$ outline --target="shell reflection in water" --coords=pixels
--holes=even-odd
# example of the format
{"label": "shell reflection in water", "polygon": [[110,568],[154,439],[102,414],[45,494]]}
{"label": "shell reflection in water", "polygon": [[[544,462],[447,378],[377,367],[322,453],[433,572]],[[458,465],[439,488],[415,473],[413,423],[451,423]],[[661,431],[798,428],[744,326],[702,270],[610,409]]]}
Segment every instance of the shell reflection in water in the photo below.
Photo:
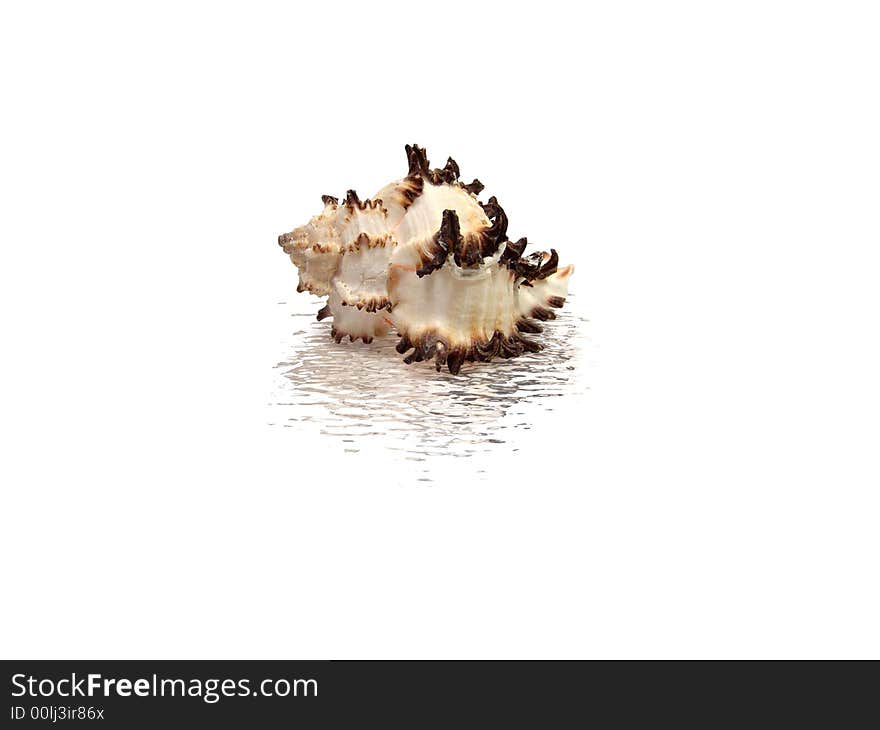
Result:
{"label": "shell reflection in water", "polygon": [[537,435],[532,429],[536,419],[549,421],[563,398],[568,407],[577,408],[576,399],[587,391],[583,363],[587,321],[578,314],[575,298],[570,299],[571,307],[559,313],[557,320],[545,324],[543,352],[491,363],[466,363],[458,376],[436,372],[430,363],[405,364],[393,356],[398,339],[395,335],[377,338],[370,344],[331,341],[326,323],[316,322],[310,307],[292,314],[293,324],[287,359],[276,366],[280,374],[271,408],[271,424],[323,434],[339,440],[341,450],[355,452],[369,444],[385,448],[403,460],[424,462],[522,450],[532,446]]}

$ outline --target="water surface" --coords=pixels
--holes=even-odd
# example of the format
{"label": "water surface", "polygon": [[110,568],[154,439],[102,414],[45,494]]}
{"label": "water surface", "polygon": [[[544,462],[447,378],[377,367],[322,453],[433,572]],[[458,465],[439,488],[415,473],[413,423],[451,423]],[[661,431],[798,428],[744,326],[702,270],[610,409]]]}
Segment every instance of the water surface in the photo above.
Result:
{"label": "water surface", "polygon": [[395,349],[398,337],[393,334],[367,345],[347,341],[337,344],[329,337],[330,322],[314,320],[321,303],[316,297],[298,297],[290,303],[279,304],[292,309],[290,335],[284,346],[284,359],[277,365],[278,375],[270,410],[270,423],[291,429],[317,432],[338,442],[340,451],[355,454],[368,446],[385,449],[391,458],[416,463],[422,481],[432,481],[432,466],[448,459],[474,459],[473,474],[485,474],[492,457],[529,448],[551,438],[561,419],[553,418],[556,410],[583,407],[582,398],[588,390],[586,359],[589,321],[578,312],[576,296],[570,298],[555,320],[544,323],[544,333],[530,336],[544,344],[543,352],[487,363],[465,363],[458,376],[436,372],[432,363],[405,364]]}

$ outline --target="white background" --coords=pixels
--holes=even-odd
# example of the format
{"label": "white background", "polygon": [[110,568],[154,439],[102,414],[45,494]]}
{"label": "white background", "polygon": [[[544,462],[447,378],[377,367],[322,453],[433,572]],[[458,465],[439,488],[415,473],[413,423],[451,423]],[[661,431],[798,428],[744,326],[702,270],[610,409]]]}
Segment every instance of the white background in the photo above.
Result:
{"label": "white background", "polygon": [[[83,3],[5,3],[0,15],[2,268],[2,495],[0,652],[5,658],[670,657],[880,657],[878,394],[880,127],[880,25],[871,3],[285,3]],[[500,196],[516,233],[553,245],[578,268],[572,285],[591,323],[588,407],[560,430],[555,453],[516,457],[517,481],[457,479],[428,488],[384,474],[381,456],[356,471],[338,461],[338,445],[268,427],[265,410],[287,326],[276,303],[291,298],[296,273],[277,249],[275,238],[319,210],[319,196],[355,186],[365,195],[402,173],[404,142],[424,144],[441,165],[449,153]]]}

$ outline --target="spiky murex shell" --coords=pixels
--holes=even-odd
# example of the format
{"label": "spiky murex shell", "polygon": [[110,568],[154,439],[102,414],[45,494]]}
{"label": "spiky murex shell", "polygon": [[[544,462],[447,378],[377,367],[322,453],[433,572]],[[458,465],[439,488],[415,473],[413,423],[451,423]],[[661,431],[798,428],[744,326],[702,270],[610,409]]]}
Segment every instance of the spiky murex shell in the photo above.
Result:
{"label": "spiky murex shell", "polygon": [[477,197],[483,188],[478,179],[466,185],[459,181],[459,167],[451,157],[443,168],[431,169],[425,149],[407,145],[408,175],[383,187],[372,199],[362,200],[350,189],[342,203],[330,196],[323,196],[324,210],[303,226],[279,237],[279,243],[300,271],[298,290],[328,296],[327,304],[318,312],[318,319],[333,317],[332,336],[339,342],[344,336],[369,342],[395,328],[401,338],[397,348],[407,363],[434,359],[438,372],[444,364],[456,375],[464,361],[511,357],[541,349],[540,344],[524,336],[542,331],[536,320],[555,319],[553,309],[563,307],[573,266],[559,269],[556,250],[523,255],[528,240],[510,241],[507,236],[507,216],[494,197],[482,204]]}

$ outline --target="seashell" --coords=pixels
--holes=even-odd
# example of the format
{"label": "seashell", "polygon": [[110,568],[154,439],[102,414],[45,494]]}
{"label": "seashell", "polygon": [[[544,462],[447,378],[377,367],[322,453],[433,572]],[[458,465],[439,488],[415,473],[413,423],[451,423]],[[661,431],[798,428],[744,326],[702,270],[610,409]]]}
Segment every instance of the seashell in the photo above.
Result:
{"label": "seashell", "polygon": [[457,374],[464,361],[487,361],[541,350],[539,343],[525,336],[542,332],[539,322],[556,318],[553,310],[564,305],[573,266],[559,268],[557,251],[524,254],[528,239],[508,240],[508,218],[494,196],[482,204],[477,197],[484,188],[478,179],[463,185],[457,163],[450,157],[443,168],[431,169],[425,149],[407,144],[408,175],[385,186],[372,199],[361,200],[353,189],[342,200],[323,195],[324,209],[305,225],[280,236],[278,242],[300,271],[297,291],[308,291],[328,298],[317,319],[332,317],[331,335],[339,343],[344,337],[368,343],[394,329],[401,338],[396,348],[407,363],[433,360],[438,371],[445,365],[451,374]]}

